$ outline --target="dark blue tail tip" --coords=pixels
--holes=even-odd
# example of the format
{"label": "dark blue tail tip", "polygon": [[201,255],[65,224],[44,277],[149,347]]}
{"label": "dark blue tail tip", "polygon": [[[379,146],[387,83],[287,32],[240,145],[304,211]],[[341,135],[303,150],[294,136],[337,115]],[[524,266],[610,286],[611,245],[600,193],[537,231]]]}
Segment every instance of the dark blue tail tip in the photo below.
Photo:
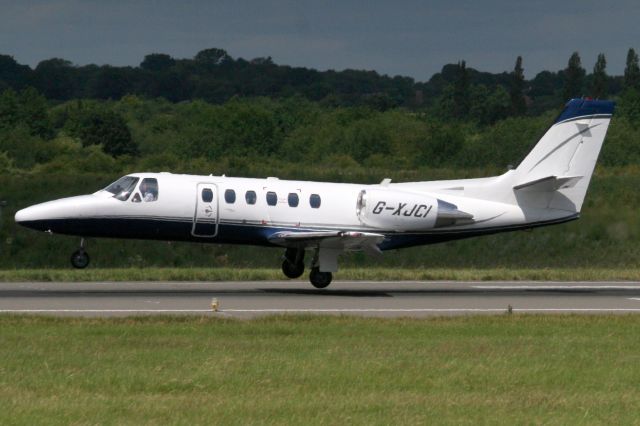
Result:
{"label": "dark blue tail tip", "polygon": [[615,107],[615,102],[606,100],[594,100],[587,98],[575,98],[577,99],[572,99],[566,104],[564,109],[554,123],[557,123],[576,118],[588,116],[599,115],[611,116],[613,114]]}

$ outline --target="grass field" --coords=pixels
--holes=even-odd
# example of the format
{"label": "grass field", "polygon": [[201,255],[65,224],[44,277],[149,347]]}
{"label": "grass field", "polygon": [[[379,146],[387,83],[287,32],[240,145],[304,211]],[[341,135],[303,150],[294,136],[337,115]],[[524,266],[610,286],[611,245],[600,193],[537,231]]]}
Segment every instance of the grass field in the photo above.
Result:
{"label": "grass field", "polygon": [[640,416],[640,318],[636,316],[533,316],[505,315],[426,319],[365,319],[338,317],[273,317],[247,321],[199,318],[74,319],[0,316],[0,424],[271,424],[507,424],[635,424]]}
{"label": "grass field", "polygon": [[[368,280],[372,281],[401,280],[453,280],[457,281],[518,280],[567,281],[640,281],[640,268],[563,268],[518,269],[510,268],[478,269],[461,268],[457,269],[414,269],[392,268],[344,268],[334,275],[336,280]],[[253,268],[146,268],[96,269],[76,270],[69,269],[28,269],[0,270],[0,282],[43,281],[62,281],[71,282],[94,281],[233,281],[256,280],[287,280],[279,269]],[[300,279],[306,281],[306,274]]]}

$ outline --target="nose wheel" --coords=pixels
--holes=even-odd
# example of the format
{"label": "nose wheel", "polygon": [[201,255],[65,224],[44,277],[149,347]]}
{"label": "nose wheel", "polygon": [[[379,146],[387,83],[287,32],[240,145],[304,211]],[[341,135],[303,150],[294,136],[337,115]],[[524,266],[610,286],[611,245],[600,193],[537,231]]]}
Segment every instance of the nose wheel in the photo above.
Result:
{"label": "nose wheel", "polygon": [[71,256],[70,261],[72,266],[77,269],[83,269],[87,267],[90,262],[90,258],[88,254],[84,248],[84,239],[81,239],[79,249],[74,252]]}
{"label": "nose wheel", "polygon": [[90,258],[87,252],[83,249],[79,249],[73,253],[70,259],[72,266],[77,269],[83,269],[87,267],[90,262]]}

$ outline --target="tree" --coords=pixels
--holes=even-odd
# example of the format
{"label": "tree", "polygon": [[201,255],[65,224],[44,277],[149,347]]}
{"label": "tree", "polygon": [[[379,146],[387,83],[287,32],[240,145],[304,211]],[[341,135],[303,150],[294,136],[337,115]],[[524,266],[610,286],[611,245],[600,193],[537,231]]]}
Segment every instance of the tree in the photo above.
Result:
{"label": "tree", "polygon": [[422,164],[427,164],[430,166],[438,167],[451,164],[455,159],[457,155],[464,145],[465,137],[459,126],[451,125],[446,125],[438,122],[430,123],[429,130],[427,137],[423,142],[423,146],[420,147],[420,153]]}
{"label": "tree", "polygon": [[6,152],[0,152],[0,174],[7,174],[11,172],[13,168],[13,161]]}
{"label": "tree", "polygon": [[15,90],[20,90],[27,86],[31,80],[32,74],[31,68],[28,66],[18,64],[12,56],[4,55],[0,55],[0,86],[9,87],[13,88]]}
{"label": "tree", "polygon": [[584,68],[581,65],[581,60],[578,52],[574,52],[569,59],[567,68],[564,71],[564,88],[563,95],[564,101],[574,98],[582,96],[584,78],[586,73]]}
{"label": "tree", "polygon": [[153,53],[145,56],[144,59],[140,65],[140,69],[141,68],[148,71],[164,71],[170,68],[174,65],[176,61],[170,55],[157,53]]}
{"label": "tree", "polygon": [[73,74],[74,70],[72,63],[66,60],[58,58],[54,58],[42,61],[37,66],[35,70],[35,81],[38,88],[44,95],[47,99],[66,100],[71,99],[76,95],[75,90],[75,79]]}
{"label": "tree", "polygon": [[19,120],[18,105],[18,97],[16,92],[12,89],[6,89],[0,95],[0,129],[7,129],[16,125]]}
{"label": "tree", "polygon": [[624,89],[631,89],[640,90],[640,71],[639,60],[638,55],[633,48],[630,48],[627,55],[626,62],[626,66],[624,72]]}
{"label": "tree", "polygon": [[470,108],[470,82],[469,73],[467,69],[465,61],[459,61],[458,66],[457,73],[453,88],[453,115],[457,118],[464,118],[469,114]]}
{"label": "tree", "polygon": [[174,69],[167,71],[153,73],[143,84],[141,88],[141,93],[146,96],[151,98],[162,97],[172,102],[177,102],[191,98],[193,91],[192,85],[187,75],[176,72]]}
{"label": "tree", "polygon": [[628,88],[623,91],[618,102],[619,105],[620,115],[627,117],[627,118],[633,127],[636,128],[640,125],[640,92],[634,88]]}
{"label": "tree", "polygon": [[485,85],[473,85],[471,91],[471,102],[470,117],[482,125],[489,125],[507,117],[511,109],[510,95],[503,86],[497,86],[492,92]]}
{"label": "tree", "polygon": [[217,48],[211,48],[199,51],[193,59],[197,62],[206,65],[219,65],[231,59],[231,58],[225,50]]}
{"label": "tree", "polygon": [[86,109],[79,109],[73,112],[71,117],[65,126],[70,135],[77,137],[81,140],[83,146],[101,145],[105,153],[115,156],[126,155],[124,154],[134,155],[138,153],[138,149],[137,144],[133,141],[131,133],[123,117],[119,113],[95,107]]}
{"label": "tree", "polygon": [[5,90],[0,96],[0,129],[10,129],[17,126],[21,126],[28,130],[31,135],[38,136],[44,139],[51,139],[54,135],[53,125],[48,113],[48,107],[46,99],[32,87],[30,87],[17,93],[12,89]]}
{"label": "tree", "polygon": [[29,128],[31,134],[39,136],[44,139],[49,139],[53,138],[54,134],[53,126],[48,113],[48,105],[46,100],[35,88],[29,87],[18,94],[18,111],[19,121],[23,123]]}
{"label": "tree", "polygon": [[526,111],[526,103],[524,94],[525,80],[522,64],[522,57],[518,55],[514,69],[511,76],[510,98],[511,104],[511,113],[514,115],[523,115]]}
{"label": "tree", "polygon": [[625,69],[624,73],[623,92],[619,102],[621,115],[626,116],[635,129],[640,123],[640,68],[638,55],[633,48],[630,48],[627,55]]}
{"label": "tree", "polygon": [[593,71],[591,94],[594,98],[603,99],[607,97],[608,91],[608,77],[606,73],[606,60],[604,54],[600,53],[597,58]]}
{"label": "tree", "polygon": [[121,98],[127,94],[133,93],[133,86],[132,82],[134,73],[130,67],[114,67],[106,65],[99,68],[93,75],[93,79],[90,84],[90,89],[91,97],[101,99],[112,99],[116,100]]}

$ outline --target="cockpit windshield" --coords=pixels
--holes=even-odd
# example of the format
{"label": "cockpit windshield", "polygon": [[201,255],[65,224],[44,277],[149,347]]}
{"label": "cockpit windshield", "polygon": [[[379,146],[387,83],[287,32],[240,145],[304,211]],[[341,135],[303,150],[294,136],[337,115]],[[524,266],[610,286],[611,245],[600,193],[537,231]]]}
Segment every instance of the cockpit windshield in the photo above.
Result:
{"label": "cockpit windshield", "polygon": [[131,176],[125,176],[108,186],[105,190],[113,194],[115,198],[122,201],[126,201],[129,197],[134,189],[139,179],[139,178]]}

